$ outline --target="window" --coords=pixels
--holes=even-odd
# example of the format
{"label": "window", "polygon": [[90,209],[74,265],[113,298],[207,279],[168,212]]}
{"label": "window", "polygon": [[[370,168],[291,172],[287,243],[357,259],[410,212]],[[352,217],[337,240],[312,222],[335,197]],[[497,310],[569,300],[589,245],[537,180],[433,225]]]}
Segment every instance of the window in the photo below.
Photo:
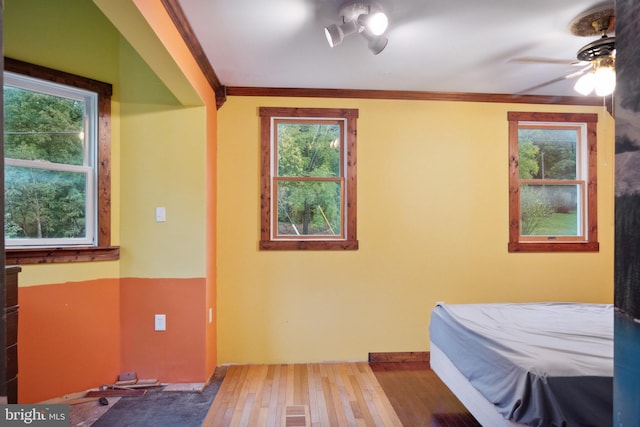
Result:
{"label": "window", "polygon": [[353,250],[358,248],[356,229],[356,143],[358,110],[352,109],[288,108],[270,108],[264,107],[260,109],[261,123],[261,231],[260,250],[330,250],[334,249]]}
{"label": "window", "polygon": [[509,132],[510,191],[509,200],[509,251],[549,252],[556,251],[599,251],[597,237],[596,134],[597,114],[543,113],[509,112]]}
{"label": "window", "polygon": [[118,248],[110,247],[110,183],[109,126],[111,85],[6,58],[3,89],[4,95],[5,226],[5,242],[7,263],[33,263],[106,259],[118,259]]}

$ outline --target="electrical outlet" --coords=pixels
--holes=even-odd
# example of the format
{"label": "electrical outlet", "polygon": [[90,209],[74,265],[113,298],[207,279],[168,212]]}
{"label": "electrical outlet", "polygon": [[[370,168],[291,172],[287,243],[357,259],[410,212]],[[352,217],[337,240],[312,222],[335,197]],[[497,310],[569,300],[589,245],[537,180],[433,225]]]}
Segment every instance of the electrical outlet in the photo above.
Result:
{"label": "electrical outlet", "polygon": [[154,318],[154,330],[157,331],[166,331],[166,315],[164,314],[156,314]]}
{"label": "electrical outlet", "polygon": [[157,222],[165,222],[166,220],[166,208],[164,207],[156,207],[155,215],[156,221]]}

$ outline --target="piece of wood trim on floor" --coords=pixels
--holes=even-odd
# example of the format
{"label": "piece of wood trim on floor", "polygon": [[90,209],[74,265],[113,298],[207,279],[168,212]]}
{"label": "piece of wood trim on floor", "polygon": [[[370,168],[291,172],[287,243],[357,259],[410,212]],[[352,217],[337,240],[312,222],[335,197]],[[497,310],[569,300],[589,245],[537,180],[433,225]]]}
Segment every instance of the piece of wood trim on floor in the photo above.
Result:
{"label": "piece of wood trim on floor", "polygon": [[69,405],[74,405],[97,401],[101,398],[96,396],[94,397],[87,397],[72,399],[70,399],[64,402],[64,404]]}
{"label": "piece of wood trim on floor", "polygon": [[165,386],[162,392],[196,392],[200,393],[203,392],[206,385],[206,383],[170,383]]}
{"label": "piece of wood trim on floor", "polygon": [[368,361],[371,363],[386,363],[393,362],[404,363],[411,362],[430,363],[430,354],[427,350],[427,352],[383,352],[369,353],[369,357]]}
{"label": "piece of wood trim on floor", "polygon": [[146,394],[146,389],[110,389],[108,390],[92,390],[87,392],[86,397],[104,397],[123,396],[136,395],[140,396]]}
{"label": "piece of wood trim on floor", "polygon": [[80,398],[84,398],[85,397],[88,390],[73,393],[60,397],[58,397],[39,402],[39,404],[66,404],[68,401]]}

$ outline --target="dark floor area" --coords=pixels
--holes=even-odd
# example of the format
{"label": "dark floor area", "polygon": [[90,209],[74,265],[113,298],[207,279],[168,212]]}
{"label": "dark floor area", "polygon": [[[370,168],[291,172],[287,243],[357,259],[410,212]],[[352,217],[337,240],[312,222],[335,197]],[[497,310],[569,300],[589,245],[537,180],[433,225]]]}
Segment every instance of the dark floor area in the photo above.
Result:
{"label": "dark floor area", "polygon": [[149,389],[144,396],[124,396],[92,425],[96,427],[200,427],[224,378],[225,368],[217,368],[209,383],[202,392],[166,392],[161,388]]}

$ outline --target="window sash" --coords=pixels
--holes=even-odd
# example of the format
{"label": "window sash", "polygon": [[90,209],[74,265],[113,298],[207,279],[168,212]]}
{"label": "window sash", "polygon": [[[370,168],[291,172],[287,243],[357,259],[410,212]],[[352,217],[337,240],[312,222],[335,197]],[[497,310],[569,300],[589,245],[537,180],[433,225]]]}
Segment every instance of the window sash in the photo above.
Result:
{"label": "window sash", "polygon": [[586,200],[586,194],[584,190],[586,186],[585,181],[575,180],[520,180],[520,195],[524,194],[522,189],[526,186],[535,187],[557,187],[564,186],[576,188],[576,225],[574,234],[523,234],[522,202],[523,203],[521,196],[520,225],[520,240],[524,242],[531,241],[564,241],[568,242],[575,241],[588,241],[588,232],[585,212]]}
{"label": "window sash", "polygon": [[[272,187],[273,191],[272,221],[272,240],[298,240],[303,239],[326,240],[346,240],[346,232],[345,217],[344,213],[346,208],[345,187],[343,178],[312,178],[308,177],[292,178],[274,177]],[[294,235],[288,234],[281,234],[279,230],[279,216],[280,208],[279,204],[280,198],[278,193],[279,183],[287,183],[285,182],[328,183],[335,183],[339,184],[341,197],[339,206],[340,210],[340,223],[339,228],[340,232],[332,235],[321,234],[315,233]],[[326,223],[330,222],[324,217]]]}
{"label": "window sash", "polygon": [[[581,123],[565,123],[559,124],[552,122],[528,122],[524,121],[518,123],[518,149],[520,142],[520,130],[539,130],[543,131],[564,130],[576,131],[575,152],[575,161],[576,167],[575,174],[576,180],[564,179],[546,179],[542,178],[530,179],[524,179],[518,178],[520,183],[520,188],[526,184],[538,186],[548,185],[577,184],[584,186],[584,180],[587,167],[583,164],[585,156],[583,154],[586,150],[586,140],[585,136],[586,128],[585,124]],[[522,191],[520,191],[520,236],[520,241],[583,241],[587,239],[587,231],[583,225],[579,226],[580,231],[574,235],[569,236],[563,235],[556,235],[538,236],[522,233]],[[583,212],[586,202],[578,203],[578,210],[577,214],[579,218],[584,218],[587,214]],[[581,199],[586,198],[586,194],[581,191]]]}
{"label": "window sash", "polygon": [[5,166],[29,169],[36,169],[55,172],[67,172],[83,174],[85,178],[85,195],[84,208],[85,230],[84,237],[50,238],[6,238],[4,243],[8,246],[17,248],[24,247],[33,247],[40,246],[44,247],[73,246],[79,246],[96,245],[95,203],[91,203],[95,198],[94,193],[95,181],[93,168],[86,166],[81,166],[51,163],[46,163],[34,161],[11,159],[7,158],[5,161]]}
{"label": "window sash", "polygon": [[55,172],[63,172],[80,173],[85,176],[85,190],[84,205],[85,233],[84,237],[50,238],[39,238],[35,237],[21,238],[5,238],[6,249],[61,247],[91,246],[95,248],[99,244],[97,236],[97,176],[96,163],[98,136],[98,93],[83,89],[19,74],[5,70],[4,75],[4,85],[43,94],[82,102],[84,106],[82,157],[83,165],[78,165],[36,160],[15,159],[5,157],[5,165],[14,167],[36,169]]}
{"label": "window sash", "polygon": [[[271,240],[346,240],[345,228],[346,202],[347,195],[344,183],[345,160],[346,136],[346,119],[320,118],[310,118],[272,117],[271,122],[272,133],[271,142],[271,152],[273,153],[271,167],[272,186],[271,186],[273,206],[271,210]],[[340,233],[332,236],[313,233],[296,235],[287,235],[279,233],[279,197],[278,190],[280,182],[340,182]],[[280,175],[280,149],[278,131],[281,124],[302,125],[306,124],[313,125],[338,125],[340,129],[338,140],[339,146],[339,169],[337,177],[320,177],[300,176]]]}

